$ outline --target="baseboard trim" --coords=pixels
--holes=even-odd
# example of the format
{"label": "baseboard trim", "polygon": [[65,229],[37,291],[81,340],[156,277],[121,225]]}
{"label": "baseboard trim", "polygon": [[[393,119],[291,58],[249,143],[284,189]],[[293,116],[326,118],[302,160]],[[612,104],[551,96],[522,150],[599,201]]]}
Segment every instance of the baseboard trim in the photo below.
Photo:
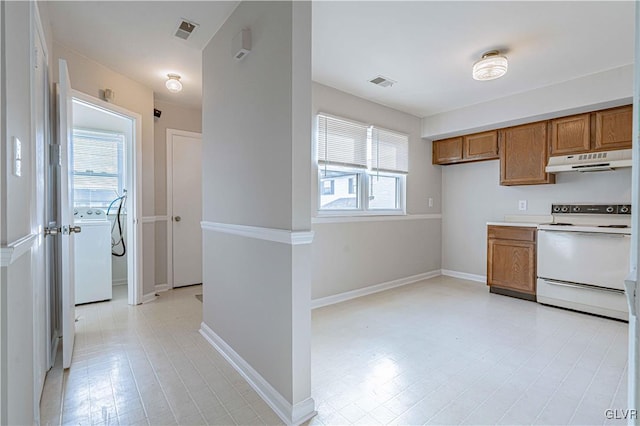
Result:
{"label": "baseboard trim", "polygon": [[201,324],[200,333],[232,366],[274,411],[286,425],[298,425],[303,423],[316,415],[315,407],[315,403],[312,398],[308,398],[303,401],[292,406],[289,402],[219,336],[206,324],[203,321]]}
{"label": "baseboard trim", "polygon": [[127,285],[128,283],[128,281],[125,277],[124,279],[120,279],[112,280],[112,286],[116,286]]}
{"label": "baseboard trim", "polygon": [[0,267],[7,267],[13,263],[23,255],[30,251],[33,246],[38,240],[39,235],[35,233],[31,233],[5,246],[0,247]]}
{"label": "baseboard trim", "polygon": [[264,240],[293,245],[311,244],[314,236],[314,231],[296,231],[280,229],[252,226],[233,224],[202,221],[201,224],[202,229],[206,231],[211,231],[241,236],[244,237]]}
{"label": "baseboard trim", "polygon": [[167,284],[156,284],[155,287],[155,291],[158,292],[164,292],[170,290],[171,288],[172,287]]}
{"label": "baseboard trim", "polygon": [[442,275],[467,280],[483,283],[486,283],[486,276],[467,273],[450,270],[442,269],[441,272]]}
{"label": "baseboard trim", "polygon": [[338,294],[311,300],[311,308],[314,309],[342,302],[356,298],[372,294],[424,280],[432,278],[441,275],[440,269],[428,272],[419,274],[390,281]]}
{"label": "baseboard trim", "polygon": [[154,291],[143,295],[141,304],[142,303],[148,303],[156,299],[156,293],[154,289]]}

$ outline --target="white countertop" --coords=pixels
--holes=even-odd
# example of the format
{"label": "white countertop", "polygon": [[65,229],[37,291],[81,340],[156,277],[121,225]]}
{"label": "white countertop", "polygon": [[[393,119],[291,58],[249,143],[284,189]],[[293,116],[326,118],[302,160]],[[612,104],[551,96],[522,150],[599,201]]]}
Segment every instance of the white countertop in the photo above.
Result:
{"label": "white countertop", "polygon": [[540,225],[538,223],[526,222],[487,222],[487,226],[500,226],[521,227],[529,227],[536,228]]}
{"label": "white countertop", "polygon": [[487,225],[498,226],[528,227],[537,228],[541,224],[547,224],[553,222],[553,217],[550,215],[506,215],[503,221],[497,221],[487,222]]}

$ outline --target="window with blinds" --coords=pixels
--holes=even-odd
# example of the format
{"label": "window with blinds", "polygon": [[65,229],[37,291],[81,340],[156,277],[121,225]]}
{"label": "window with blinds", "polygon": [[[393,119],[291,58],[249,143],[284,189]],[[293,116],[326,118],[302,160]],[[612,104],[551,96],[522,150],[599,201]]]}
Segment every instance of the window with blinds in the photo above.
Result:
{"label": "window with blinds", "polygon": [[408,171],[408,136],[397,132],[324,114],[319,114],[317,124],[317,154],[319,175],[318,180],[318,211],[324,214],[404,214],[406,193],[405,184]]}
{"label": "window with blinds", "polygon": [[324,115],[318,115],[318,136],[317,140],[318,154],[318,162],[321,164],[326,164],[358,168],[367,168],[367,151],[368,129],[366,125],[337,118]]}
{"label": "window with blinds", "polygon": [[125,138],[124,134],[81,129],[74,129],[72,150],[73,160],[73,174],[74,206],[85,206],[106,208],[117,196],[123,192],[124,182],[124,150]]}
{"label": "window with blinds", "polygon": [[401,173],[408,173],[408,136],[383,129],[372,127],[371,132],[371,163],[370,168],[377,171]]}

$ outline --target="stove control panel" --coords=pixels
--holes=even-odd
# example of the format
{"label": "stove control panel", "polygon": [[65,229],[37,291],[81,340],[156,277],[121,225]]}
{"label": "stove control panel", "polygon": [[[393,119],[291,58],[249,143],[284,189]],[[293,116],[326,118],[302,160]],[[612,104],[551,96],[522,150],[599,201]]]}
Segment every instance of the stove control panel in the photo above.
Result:
{"label": "stove control panel", "polygon": [[631,215],[631,204],[552,204],[551,211],[552,214],[596,214],[619,215]]}

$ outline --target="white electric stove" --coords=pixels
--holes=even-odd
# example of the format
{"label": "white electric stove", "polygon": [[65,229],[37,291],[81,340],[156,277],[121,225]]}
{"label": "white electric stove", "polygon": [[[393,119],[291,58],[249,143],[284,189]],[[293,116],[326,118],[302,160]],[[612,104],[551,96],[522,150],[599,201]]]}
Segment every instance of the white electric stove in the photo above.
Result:
{"label": "white electric stove", "polygon": [[631,220],[631,206],[626,204],[596,205],[590,204],[560,204],[552,206],[553,223],[538,226],[537,261],[537,302],[628,321],[628,309],[624,289],[624,280],[629,271]]}

